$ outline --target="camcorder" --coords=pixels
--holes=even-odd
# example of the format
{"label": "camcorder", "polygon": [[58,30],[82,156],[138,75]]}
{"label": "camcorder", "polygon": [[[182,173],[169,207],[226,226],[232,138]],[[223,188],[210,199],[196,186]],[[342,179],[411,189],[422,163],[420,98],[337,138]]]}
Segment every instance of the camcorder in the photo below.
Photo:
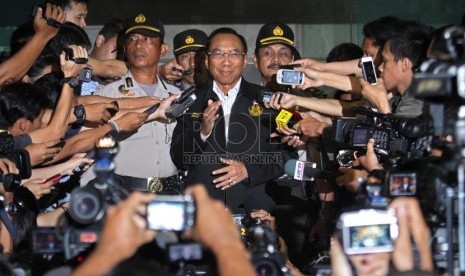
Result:
{"label": "camcorder", "polygon": [[[74,189],[71,194],[68,215],[64,225],[58,226],[59,230],[55,229],[38,228],[33,231],[32,246],[34,252],[41,254],[64,253],[64,257],[68,260],[86,256],[98,239],[103,226],[107,209],[112,206],[126,199],[131,192],[124,182],[128,179],[114,173],[115,165],[113,161],[118,151],[118,146],[115,140],[109,136],[100,139],[94,153],[95,162],[94,167],[96,178],[84,186]],[[196,213],[195,202],[191,196],[169,196],[159,195],[147,205],[147,213],[145,217],[149,229],[160,231],[182,231],[190,229],[194,226]],[[46,243],[46,239],[55,241],[56,245],[53,249]],[[198,252],[192,252],[192,258],[198,257]]]}
{"label": "camcorder", "polygon": [[[409,93],[425,102],[425,112],[429,117],[428,125],[430,129],[424,141],[428,148],[439,148],[442,152],[441,157],[427,157],[403,159],[387,169],[384,181],[384,193],[391,198],[403,196],[417,197],[427,223],[432,230],[433,240],[433,256],[437,270],[456,275],[465,273],[465,244],[460,241],[465,241],[465,174],[464,148],[465,144],[465,118],[464,114],[465,92],[465,28],[453,26],[445,29],[441,35],[435,37],[434,42],[430,47],[434,58],[423,61],[414,76]],[[453,139],[445,139],[448,135]],[[449,59],[440,59],[444,57]]]}
{"label": "camcorder", "polygon": [[342,214],[337,224],[339,230],[342,243],[341,243],[345,253],[348,255],[387,252],[391,252],[394,248],[394,242],[398,235],[398,231],[397,220],[395,216],[392,212],[372,209],[364,209],[354,212],[347,212]]}
{"label": "camcorder", "polygon": [[286,266],[286,256],[279,249],[279,243],[277,234],[268,226],[266,222],[256,218],[252,218],[244,213],[233,214],[233,219],[236,226],[240,232],[242,238],[252,257],[252,263],[258,275],[290,275],[290,272]]}
{"label": "camcorder", "polygon": [[370,139],[374,139],[374,147],[377,154],[387,156],[391,158],[396,157],[418,157],[424,154],[427,147],[424,140],[428,139],[426,131],[426,126],[424,122],[418,119],[412,118],[403,118],[382,114],[363,108],[356,108],[352,110],[358,114],[370,117],[372,120],[361,121],[356,118],[340,118],[334,119],[332,127],[324,129],[323,136],[327,138],[322,141],[329,141],[324,145],[334,152],[340,150],[355,149],[353,150],[366,149],[366,145]]}

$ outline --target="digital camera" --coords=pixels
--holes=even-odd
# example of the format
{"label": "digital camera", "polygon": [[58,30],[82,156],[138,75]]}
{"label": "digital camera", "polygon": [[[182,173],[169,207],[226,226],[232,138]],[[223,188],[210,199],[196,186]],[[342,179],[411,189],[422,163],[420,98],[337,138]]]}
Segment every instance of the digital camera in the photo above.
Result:
{"label": "digital camera", "polygon": [[338,228],[340,229],[342,238],[342,245],[345,253],[349,255],[356,254],[360,254],[386,252],[391,252],[394,248],[394,241],[398,235],[397,219],[393,213],[389,211],[370,209],[363,209],[356,212],[347,212],[342,214],[338,223]]}

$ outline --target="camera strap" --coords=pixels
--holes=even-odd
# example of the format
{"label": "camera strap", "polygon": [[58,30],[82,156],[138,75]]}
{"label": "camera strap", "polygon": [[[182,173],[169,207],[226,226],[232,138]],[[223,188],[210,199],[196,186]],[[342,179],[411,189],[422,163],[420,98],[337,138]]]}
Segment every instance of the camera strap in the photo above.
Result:
{"label": "camera strap", "polygon": [[5,207],[3,203],[4,202],[0,202],[0,221],[1,219],[10,234],[12,238],[15,243],[17,242],[19,238],[18,233],[16,229],[13,225],[12,222],[8,216],[7,212],[5,211]]}

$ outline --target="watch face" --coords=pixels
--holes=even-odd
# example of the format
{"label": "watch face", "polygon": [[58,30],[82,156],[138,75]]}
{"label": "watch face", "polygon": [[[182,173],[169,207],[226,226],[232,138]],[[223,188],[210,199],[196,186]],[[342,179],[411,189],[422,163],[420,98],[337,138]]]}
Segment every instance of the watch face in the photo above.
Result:
{"label": "watch face", "polygon": [[85,118],[85,110],[83,106],[81,105],[79,105],[75,107],[74,112],[75,117],[76,115],[77,123],[83,123]]}
{"label": "watch face", "polygon": [[76,107],[75,112],[76,115],[78,116],[82,116],[83,114],[83,110],[82,106],[78,106],[80,107]]}
{"label": "watch face", "polygon": [[70,83],[70,85],[74,88],[78,86],[79,85],[79,81],[75,78],[72,78],[69,83]]}

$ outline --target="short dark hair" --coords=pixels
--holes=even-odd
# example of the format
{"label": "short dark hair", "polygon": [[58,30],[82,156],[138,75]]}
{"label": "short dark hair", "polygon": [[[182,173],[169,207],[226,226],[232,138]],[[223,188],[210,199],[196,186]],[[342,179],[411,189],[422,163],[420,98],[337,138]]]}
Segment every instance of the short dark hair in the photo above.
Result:
{"label": "short dark hair", "polygon": [[412,69],[415,71],[426,58],[427,50],[431,41],[433,28],[425,25],[417,21],[407,20],[401,20],[395,25],[393,35],[387,40],[390,41],[390,49],[394,56],[394,60],[398,61],[403,58],[408,58],[412,63]]}
{"label": "short dark hair", "polygon": [[64,10],[72,4],[70,3],[83,3],[88,4],[89,0],[52,0],[50,1],[46,1],[51,3],[59,6]]}
{"label": "short dark hair", "polygon": [[210,50],[210,44],[212,40],[216,35],[223,34],[230,34],[235,36],[239,38],[243,47],[243,52],[246,53],[247,53],[248,48],[247,47],[247,43],[244,37],[238,33],[237,32],[237,31],[231,28],[226,27],[223,27],[216,29],[209,35],[207,43],[207,49]]}
{"label": "short dark hair", "polygon": [[118,35],[126,29],[126,24],[125,20],[115,18],[104,24],[102,28],[99,32],[98,35],[103,35],[106,40],[110,39],[117,36]]}
{"label": "short dark hair", "polygon": [[37,92],[42,94],[43,96],[47,98],[48,104],[48,108],[54,109],[58,101],[62,89],[62,85],[60,82],[64,77],[62,71],[58,72],[54,72],[46,74],[36,81],[33,85]]}
{"label": "short dark hair", "polygon": [[89,50],[91,46],[91,43],[88,36],[84,30],[77,25],[73,23],[69,22],[64,22],[57,34],[54,38],[49,41],[46,47],[47,51],[58,57],[59,57],[64,48],[66,48],[72,45],[76,45],[81,46]]}
{"label": "short dark hair", "polygon": [[363,27],[363,33],[364,37],[374,39],[374,45],[380,47],[390,38],[393,30],[395,26],[400,20],[399,18],[392,16],[385,16],[372,21],[366,23]]}
{"label": "short dark hair", "polygon": [[326,62],[345,61],[356,59],[361,59],[359,58],[363,57],[364,53],[361,47],[353,43],[342,43],[333,48],[329,53],[327,57]]}
{"label": "short dark hair", "polygon": [[24,47],[27,43],[34,35],[35,34],[33,22],[29,20],[29,22],[23,24],[17,27],[13,33],[12,34],[10,41],[10,54],[11,56],[18,52],[20,49]]}
{"label": "short dark hair", "polygon": [[16,121],[21,118],[25,118],[30,121],[32,121],[38,117],[43,109],[44,109],[49,105],[43,94],[37,92],[31,84],[18,82],[1,87],[0,96],[0,127],[5,129],[13,126]]}
{"label": "short dark hair", "polygon": [[58,66],[59,66],[60,62],[58,58],[56,56],[52,55],[40,55],[35,61],[26,74],[32,81],[37,80],[38,76],[42,75],[42,73],[47,66],[52,66],[52,70]]}

